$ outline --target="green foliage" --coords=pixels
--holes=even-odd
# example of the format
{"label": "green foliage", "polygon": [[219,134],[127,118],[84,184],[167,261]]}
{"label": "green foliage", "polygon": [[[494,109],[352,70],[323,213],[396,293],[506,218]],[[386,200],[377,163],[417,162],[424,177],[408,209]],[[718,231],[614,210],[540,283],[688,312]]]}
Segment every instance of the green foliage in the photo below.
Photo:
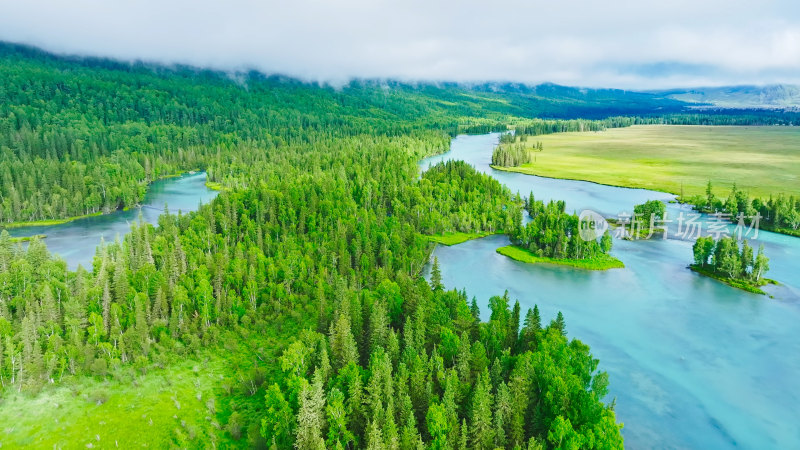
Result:
{"label": "green foliage", "polygon": [[640,227],[651,231],[657,227],[657,223],[664,218],[666,211],[666,206],[662,201],[656,200],[650,200],[642,204],[634,206],[634,214],[635,220],[639,223]]}
{"label": "green foliage", "polygon": [[[411,198],[410,207],[402,210],[411,222],[422,229],[423,233],[431,235],[465,237],[456,233],[463,233],[473,237],[515,228],[518,224],[521,216],[521,199],[512,196],[509,190],[495,179],[478,171],[464,161],[446,161],[430,168],[424,173],[418,185],[420,194]],[[448,238],[446,242],[455,242]]]}
{"label": "green foliage", "polygon": [[440,244],[450,246],[455,245],[474,239],[485,237],[500,232],[499,231],[495,232],[467,233],[457,232],[445,233],[433,235],[425,235],[424,237],[430,241]]}
{"label": "green foliage", "polygon": [[[136,204],[149,181],[191,168],[207,170],[213,186],[225,187],[213,202],[190,214],[161,216],[158,228],[138,222],[123,239],[99,247],[91,268],[71,271],[36,238],[24,247],[0,233],[0,380],[6,392],[55,392],[73,381],[102,385],[122,373],[126,379],[90,397],[95,403],[114,404],[113,421],[130,420],[120,444],[186,447],[229,447],[368,448],[472,445],[514,447],[547,442],[553,429],[590,448],[608,438],[607,448],[622,446],[612,407],[604,404],[606,378],[584,344],[566,339],[563,322],[543,329],[536,309],[520,335],[520,309],[505,296],[490,299],[491,320],[481,324],[476,301],[469,306],[465,292],[445,291],[440,281],[429,284],[419,276],[434,246],[422,234],[477,234],[520,229],[522,201],[490,177],[461,162],[439,164],[418,177],[417,160],[446,148],[450,135],[460,130],[499,129],[501,115],[521,111],[520,106],[494,100],[506,94],[530,106],[529,92],[492,93],[482,88],[389,86],[355,82],[340,90],[249,73],[239,83],[219,73],[129,65],[100,60],[70,61],[3,44],[0,48],[0,164],[2,221],[37,220],[100,212]],[[24,444],[60,445],[60,435],[80,443],[86,429],[80,407],[72,403],[68,425]],[[143,398],[156,402],[151,430],[139,407],[130,405],[134,380],[145,385]],[[580,258],[603,251],[597,242],[561,249]],[[554,229],[574,239],[574,228],[553,225]],[[188,377],[175,371],[196,362]],[[551,218],[568,225],[562,209]],[[200,392],[185,395],[192,385]]]}
{"label": "green foliage", "polygon": [[[532,192],[525,201],[525,208],[532,220],[523,227],[519,221],[511,230],[510,237],[512,244],[534,256],[548,261],[581,260],[611,261],[615,259],[609,257],[608,253],[611,249],[611,238],[602,238],[602,245],[596,240],[585,240],[580,236],[579,219],[575,214],[570,215],[565,212],[565,203],[561,201],[551,201],[546,205],[541,201],[536,201]],[[521,252],[513,252],[514,255],[521,256]],[[529,262],[536,262],[530,258],[525,258]]]}
{"label": "green foliage", "polygon": [[726,200],[718,199],[714,193],[711,181],[708,181],[705,197],[699,196],[692,197],[686,200],[697,210],[708,213],[718,213],[732,221],[744,225],[757,226],[754,222],[757,215],[758,227],[768,230],[800,237],[800,198],[780,194],[772,196],[765,200],[760,198],[751,198],[747,192],[738,190],[735,183]]}
{"label": "green foliage", "polygon": [[494,166],[507,167],[514,167],[532,162],[531,151],[526,146],[519,144],[513,145],[498,145],[493,151],[491,164]]}
{"label": "green foliage", "polygon": [[512,245],[496,248],[497,253],[522,262],[533,264],[540,263],[562,265],[588,270],[605,270],[617,268],[624,268],[624,263],[618,259],[608,254],[602,253],[593,257],[581,259],[561,258],[552,258],[540,256],[522,248]]}
{"label": "green foliage", "polygon": [[771,282],[764,276],[769,269],[769,261],[765,254],[763,244],[759,248],[758,253],[755,255],[747,240],[742,241],[741,250],[735,237],[723,237],[717,240],[709,236],[698,238],[693,246],[694,263],[691,268],[699,273],[719,280],[736,287],[756,293],[765,294],[759,287]]}

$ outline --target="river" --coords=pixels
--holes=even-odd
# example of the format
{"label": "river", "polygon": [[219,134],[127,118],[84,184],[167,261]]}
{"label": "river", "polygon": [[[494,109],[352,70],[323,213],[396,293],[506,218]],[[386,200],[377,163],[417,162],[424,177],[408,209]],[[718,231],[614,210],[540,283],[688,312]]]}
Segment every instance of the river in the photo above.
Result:
{"label": "river", "polygon": [[[589,344],[610,378],[609,400],[616,398],[617,420],[624,423],[623,434],[628,448],[797,448],[800,443],[800,337],[797,332],[800,321],[800,238],[761,231],[753,244],[764,244],[771,268],[768,275],[783,284],[765,289],[775,298],[747,293],[693,273],[686,267],[692,260],[692,241],[674,238],[676,224],[669,224],[669,239],[630,241],[615,239],[612,253],[625,263],[626,268],[600,272],[578,270],[560,266],[523,264],[496,253],[494,249],[509,244],[506,236],[492,236],[449,247],[439,245],[433,253],[438,258],[445,287],[465,290],[478,299],[483,319],[488,319],[488,298],[508,290],[511,299],[518,299],[524,311],[537,303],[546,322],[563,311],[569,336]],[[494,170],[488,165],[498,138],[496,134],[455,137],[448,153],[421,161],[421,170],[442,160],[461,159],[525,196],[532,191],[538,200],[565,199],[568,212],[588,208],[611,216],[650,199],[673,200],[673,195],[640,189],[621,188],[580,181],[562,180]],[[691,212],[683,205],[668,204],[668,216]]]}
{"label": "river", "polygon": [[205,171],[183,175],[179,177],[161,179],[150,184],[148,191],[141,205],[126,211],[117,211],[106,215],[88,217],[57,225],[24,227],[8,230],[12,236],[30,236],[40,234],[48,235],[44,240],[51,253],[57,254],[66,260],[70,269],[76,269],[79,264],[90,270],[96,247],[104,239],[111,242],[118,236],[122,237],[130,231],[130,224],[138,221],[140,213],[144,221],[153,224],[157,224],[157,220],[166,205],[172,214],[180,211],[185,213],[197,210],[200,204],[209,203],[217,195],[216,191],[209,189],[205,186],[206,176]]}
{"label": "river", "polygon": [[[616,398],[617,419],[625,424],[623,435],[629,448],[796,448],[800,440],[800,337],[796,332],[800,319],[800,239],[761,231],[755,243],[764,243],[771,267],[769,275],[784,285],[767,289],[775,298],[747,293],[697,275],[685,268],[692,258],[691,241],[678,239],[635,241],[615,240],[613,252],[627,267],[604,272],[581,271],[564,267],[519,263],[496,253],[494,249],[509,244],[505,236],[492,236],[450,247],[438,246],[434,252],[440,262],[444,284],[449,288],[465,289],[480,300],[484,320],[488,318],[488,298],[508,290],[511,297],[520,301],[523,311],[537,303],[545,320],[553,319],[559,310],[564,313],[569,336],[587,342],[611,379],[609,399]],[[199,204],[211,201],[217,193],[206,188],[204,172],[153,182],[141,207],[53,226],[11,229],[12,236],[47,234],[48,249],[64,258],[73,270],[79,264],[89,268],[98,242],[124,235],[140,213],[145,221],[155,224],[165,203],[171,212],[196,210]],[[565,199],[569,211],[589,208],[610,216],[650,199],[671,200],[675,197],[661,192],[613,187],[578,181],[560,180],[494,170],[488,165],[498,134],[455,137],[449,152],[420,162],[421,169],[446,159],[462,159],[526,196],[532,190],[537,199]],[[669,204],[669,215],[688,211],[683,205]]]}

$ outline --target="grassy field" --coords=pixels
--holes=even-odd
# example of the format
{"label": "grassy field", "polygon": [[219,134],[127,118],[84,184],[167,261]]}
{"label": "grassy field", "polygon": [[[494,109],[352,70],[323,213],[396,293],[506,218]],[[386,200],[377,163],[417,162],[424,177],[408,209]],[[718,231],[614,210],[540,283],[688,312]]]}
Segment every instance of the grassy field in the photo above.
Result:
{"label": "grassy field", "polygon": [[682,187],[686,196],[704,194],[707,181],[711,180],[718,197],[725,198],[732,184],[749,191],[752,196],[763,197],[779,193],[800,195],[800,129],[788,127],[667,126],[654,125],[612,129],[601,132],[567,133],[530,137],[527,142],[532,146],[538,141],[543,143],[544,151],[535,153],[535,162],[514,168],[501,169],[550,177],[584,180],[611,185],[652,189],[680,195]]}
{"label": "grassy field", "polygon": [[430,241],[449,246],[459,244],[474,239],[485,237],[494,234],[499,234],[502,232],[491,232],[473,233],[451,232],[453,233],[448,233],[433,235],[422,235]]}
{"label": "grassy field", "polygon": [[149,446],[159,448],[192,446],[191,442],[211,445],[219,426],[214,412],[215,400],[213,388],[218,385],[223,369],[219,361],[189,362],[150,372],[146,375],[133,375],[133,371],[122,376],[122,380],[98,380],[91,377],[75,377],[61,385],[45,387],[43,392],[37,395],[5,389],[0,400],[0,444],[4,448],[32,447],[37,448],[105,448]]}
{"label": "grassy field", "polygon": [[277,361],[284,348],[315,323],[314,309],[309,305],[305,314],[296,313],[277,321],[274,314],[265,318],[267,325],[263,333],[243,331],[227,333],[220,339],[223,344],[187,353],[181,357],[148,364],[144,373],[130,365],[111,369],[107,377],[65,374],[63,379],[39,388],[27,389],[0,388],[0,448],[233,448],[268,447],[259,434],[263,411],[265,390],[281,369]]}
{"label": "grassy field", "polygon": [[599,258],[578,260],[572,259],[558,259],[538,256],[525,249],[511,245],[502,247],[495,250],[500,254],[522,262],[534,264],[539,263],[563,265],[581,269],[592,270],[605,270],[617,268],[624,268],[624,264],[619,260],[609,255]]}

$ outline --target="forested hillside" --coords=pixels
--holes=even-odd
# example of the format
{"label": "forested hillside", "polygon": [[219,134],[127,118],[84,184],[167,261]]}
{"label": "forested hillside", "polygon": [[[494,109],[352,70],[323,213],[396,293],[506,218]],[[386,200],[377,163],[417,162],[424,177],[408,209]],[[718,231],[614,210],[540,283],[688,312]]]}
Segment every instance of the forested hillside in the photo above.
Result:
{"label": "forested hillside", "polygon": [[[3,221],[46,219],[113,209],[137,203],[151,179],[197,167],[226,188],[214,202],[191,214],[162,216],[157,227],[138,223],[124,239],[100,246],[92,267],[71,272],[35,238],[25,248],[0,234],[0,417],[23,417],[0,438],[9,446],[73,446],[84,440],[130,446],[306,448],[618,448],[623,444],[612,406],[605,403],[608,380],[584,344],[567,338],[564,318],[559,315],[548,326],[536,309],[525,312],[507,296],[492,297],[483,323],[478,305],[463,292],[445,291],[435,265],[430,285],[420,275],[433,246],[421,233],[512,229],[521,219],[521,201],[496,181],[461,163],[440,164],[419,177],[417,160],[446,149],[451,135],[461,130],[484,131],[500,127],[515,107],[494,94],[453,87],[353,84],[340,90],[255,74],[236,80],[217,73],[54,57],[29,49],[3,45],[0,49],[0,130]],[[133,386],[136,394],[105,418],[93,416],[113,394],[104,385]],[[35,419],[51,412],[35,405],[63,387],[73,393],[52,411],[75,411],[48,421]],[[179,385],[198,391],[180,404]],[[153,398],[167,398],[152,411],[139,409]],[[178,375],[187,362],[196,366],[190,375]]]}
{"label": "forested hillside", "polygon": [[[56,57],[34,49],[0,43],[0,223],[62,219],[132,206],[141,200],[149,181],[181,171],[208,169],[210,181],[231,181],[237,168],[250,165],[252,159],[265,158],[285,145],[313,146],[322,138],[338,138],[362,134],[396,136],[427,129],[451,135],[459,131],[483,132],[504,128],[510,117],[548,116],[553,117],[603,117],[615,114],[646,114],[679,109],[679,103],[647,94],[626,94],[622,91],[583,92],[567,88],[548,88],[544,93],[502,85],[464,86],[451,84],[433,85],[411,85],[395,82],[355,81],[341,88],[304,83],[284,77],[247,73],[233,75],[182,67],[169,68],[104,60]],[[608,98],[617,99],[609,107]]]}

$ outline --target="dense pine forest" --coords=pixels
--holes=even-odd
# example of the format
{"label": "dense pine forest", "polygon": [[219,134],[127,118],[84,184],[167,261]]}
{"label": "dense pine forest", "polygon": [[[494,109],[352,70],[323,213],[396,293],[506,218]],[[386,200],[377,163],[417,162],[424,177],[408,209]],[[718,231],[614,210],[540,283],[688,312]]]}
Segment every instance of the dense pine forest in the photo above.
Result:
{"label": "dense pine forest", "polygon": [[[496,131],[523,108],[494,101],[500,94],[449,86],[413,86],[358,82],[337,89],[254,73],[238,78],[218,73],[86,59],[57,58],[28,48],[5,45],[0,46],[0,134],[3,222],[55,219],[125,208],[140,201],[150,181],[182,171],[200,168],[225,189],[212,203],[191,214],[164,214],[156,227],[140,222],[122,239],[99,246],[92,266],[71,271],[36,238],[25,246],[0,233],[0,395],[46,396],[59,386],[95,385],[87,399],[100,405],[107,397],[102,387],[108,380],[140,387],[188,360],[223,369],[211,396],[183,409],[175,399],[174,423],[150,439],[164,447],[231,446],[271,448],[621,448],[620,427],[606,398],[608,380],[584,343],[568,337],[562,315],[549,322],[535,309],[525,312],[506,295],[493,297],[485,314],[465,292],[445,291],[435,264],[430,284],[420,277],[433,246],[422,234],[510,230],[520,226],[522,200],[491,178],[460,162],[440,164],[419,175],[417,160],[445,150],[454,133]],[[573,100],[573,107],[600,108],[586,100]],[[115,430],[119,436],[134,432],[133,425]]]}

